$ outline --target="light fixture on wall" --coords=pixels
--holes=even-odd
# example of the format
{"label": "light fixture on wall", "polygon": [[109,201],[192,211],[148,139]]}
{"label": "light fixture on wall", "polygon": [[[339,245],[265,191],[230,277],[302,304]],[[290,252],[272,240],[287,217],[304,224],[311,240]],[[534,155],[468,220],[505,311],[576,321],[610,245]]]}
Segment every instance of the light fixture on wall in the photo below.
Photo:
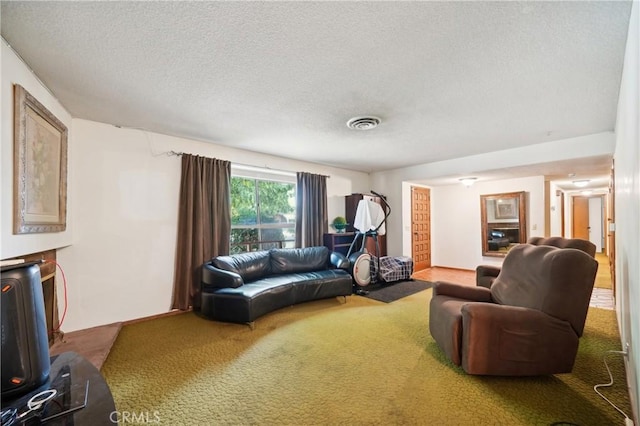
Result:
{"label": "light fixture on wall", "polygon": [[592,193],[592,191],[590,190],[583,190],[585,191],[581,191],[581,194],[585,196],[591,195]]}
{"label": "light fixture on wall", "polygon": [[575,186],[580,188],[585,187],[589,184],[590,180],[584,179],[586,180],[577,180],[573,181],[573,183]]}
{"label": "light fixture on wall", "polygon": [[459,180],[465,187],[469,187],[473,185],[477,179],[476,177],[468,177],[464,178],[460,178]]}

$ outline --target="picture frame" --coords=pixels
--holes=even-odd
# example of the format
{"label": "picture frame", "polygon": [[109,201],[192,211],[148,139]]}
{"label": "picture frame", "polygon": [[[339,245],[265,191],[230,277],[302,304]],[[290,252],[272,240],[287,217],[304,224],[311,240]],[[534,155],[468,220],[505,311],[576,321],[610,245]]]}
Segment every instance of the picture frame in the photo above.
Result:
{"label": "picture frame", "polygon": [[66,228],[67,174],[67,154],[68,128],[22,86],[14,84],[14,234],[63,232]]}
{"label": "picture frame", "polygon": [[506,198],[504,199],[495,199],[495,219],[518,219],[518,198]]}

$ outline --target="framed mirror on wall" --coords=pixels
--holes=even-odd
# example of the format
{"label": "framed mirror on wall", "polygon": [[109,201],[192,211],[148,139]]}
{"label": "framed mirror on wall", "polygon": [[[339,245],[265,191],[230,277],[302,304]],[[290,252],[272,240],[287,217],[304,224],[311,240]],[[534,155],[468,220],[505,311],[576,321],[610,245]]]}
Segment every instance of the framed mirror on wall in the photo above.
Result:
{"label": "framed mirror on wall", "polygon": [[526,191],[508,193],[481,195],[482,256],[504,257],[511,247],[517,244],[526,242],[527,238],[526,213]]}

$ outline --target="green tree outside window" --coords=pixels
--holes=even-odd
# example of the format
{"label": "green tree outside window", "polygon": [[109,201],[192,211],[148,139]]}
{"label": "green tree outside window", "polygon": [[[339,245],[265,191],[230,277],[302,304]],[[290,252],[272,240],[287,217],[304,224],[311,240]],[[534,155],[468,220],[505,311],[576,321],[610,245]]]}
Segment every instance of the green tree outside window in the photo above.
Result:
{"label": "green tree outside window", "polygon": [[232,228],[230,245],[231,253],[235,253],[280,247],[292,247],[295,241],[295,184],[291,183],[264,180],[240,177],[231,177],[231,218]]}

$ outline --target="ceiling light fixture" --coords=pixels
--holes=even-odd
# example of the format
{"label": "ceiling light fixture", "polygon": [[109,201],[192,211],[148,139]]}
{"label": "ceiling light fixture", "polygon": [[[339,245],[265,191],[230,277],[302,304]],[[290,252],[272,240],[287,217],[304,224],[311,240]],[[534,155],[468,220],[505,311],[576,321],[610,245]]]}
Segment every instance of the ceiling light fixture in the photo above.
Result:
{"label": "ceiling light fixture", "polygon": [[573,183],[575,186],[580,188],[585,187],[589,184],[590,180],[575,180],[577,181],[573,181]]}
{"label": "ceiling light fixture", "polygon": [[346,124],[350,129],[359,130],[368,130],[372,129],[376,127],[380,124],[381,120],[380,118],[372,116],[367,117],[355,117],[350,119]]}
{"label": "ceiling light fixture", "polygon": [[465,178],[460,178],[459,180],[465,187],[469,187],[473,185],[477,179],[476,177],[469,177]]}

